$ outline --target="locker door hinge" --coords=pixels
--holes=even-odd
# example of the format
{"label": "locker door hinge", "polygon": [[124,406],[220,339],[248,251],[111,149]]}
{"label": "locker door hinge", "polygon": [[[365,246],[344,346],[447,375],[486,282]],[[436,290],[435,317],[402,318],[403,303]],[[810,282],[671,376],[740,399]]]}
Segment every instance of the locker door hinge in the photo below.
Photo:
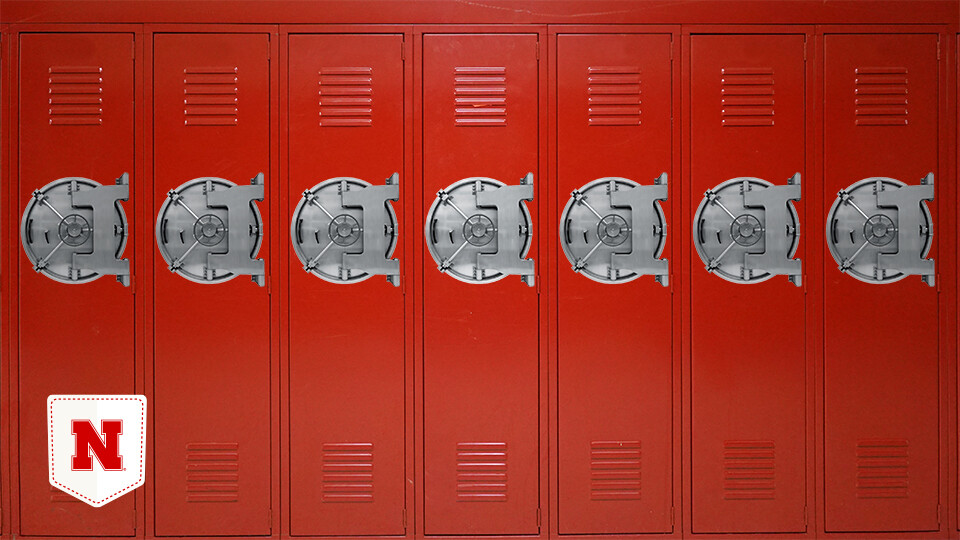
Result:
{"label": "locker door hinge", "polygon": [[135,60],[136,58],[136,46],[135,39],[131,41],[131,58]]}
{"label": "locker door hinge", "polygon": [[675,523],[675,507],[672,506],[670,510],[670,518],[671,524],[672,528]]}
{"label": "locker door hinge", "polygon": [[538,530],[541,528],[542,524],[542,513],[541,508],[538,507],[537,512],[537,524]]}
{"label": "locker door hinge", "polygon": [[941,47],[939,39],[938,38],[937,45],[937,60],[940,60],[941,58]]}
{"label": "locker door hinge", "polygon": [[942,525],[941,524],[941,505],[938,504],[937,509],[937,518],[938,526]]}
{"label": "locker door hinge", "polygon": [[804,42],[803,51],[803,59],[805,63],[807,60],[807,42],[805,38]]}
{"label": "locker door hinge", "polygon": [[402,40],[400,44],[401,46],[401,61],[405,61],[405,44]]}
{"label": "locker door hinge", "polygon": [[671,63],[674,59],[674,41],[672,37],[671,38],[669,54],[669,57],[671,61]]}
{"label": "locker door hinge", "polygon": [[406,533],[407,523],[407,511],[405,507],[403,510],[402,508],[402,526]]}
{"label": "locker door hinge", "polygon": [[808,507],[804,505],[803,518],[805,527],[809,526],[808,513]]}
{"label": "locker door hinge", "polygon": [[541,42],[537,41],[536,46],[536,58],[538,62],[540,59],[540,43]]}

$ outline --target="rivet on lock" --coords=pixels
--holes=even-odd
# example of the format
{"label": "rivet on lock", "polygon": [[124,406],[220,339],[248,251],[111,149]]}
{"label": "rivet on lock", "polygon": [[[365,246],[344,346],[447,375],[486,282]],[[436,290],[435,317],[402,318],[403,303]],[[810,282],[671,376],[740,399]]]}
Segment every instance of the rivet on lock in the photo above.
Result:
{"label": "rivet on lock", "polygon": [[254,201],[262,201],[264,197],[264,180],[261,172],[250,181],[250,185],[240,186],[222,178],[204,177],[193,179],[170,191],[162,205],[156,223],[156,238],[159,249],[170,270],[191,281],[207,284],[222,283],[240,275],[249,275],[254,282],[261,286],[265,284],[264,260],[255,258],[262,244],[263,228],[261,216]]}
{"label": "rivet on lock", "polygon": [[920,185],[908,185],[901,181],[887,177],[873,177],[864,179],[839,192],[828,214],[827,227],[827,241],[830,252],[842,272],[867,283],[891,283],[912,275],[919,275],[930,287],[935,285],[935,261],[927,258],[931,248],[933,236],[933,221],[925,201],[934,201],[934,175],[930,173],[920,180]]}
{"label": "rivet on lock", "polygon": [[694,217],[694,241],[696,249],[707,270],[726,280],[737,283],[758,283],[779,275],[785,275],[797,286],[801,286],[802,266],[800,260],[794,259],[799,243],[799,219],[792,202],[801,199],[800,173],[796,173],[785,185],[778,186],[760,178],[746,177],[734,178],[706,191]]}
{"label": "rivet on lock", "polygon": [[130,285],[129,260],[121,257],[126,245],[128,232],[126,216],[119,201],[129,199],[129,182],[127,173],[123,173],[112,185],[102,185],[91,179],[79,177],[67,177],[56,180],[34,192],[24,211],[21,222],[21,242],[26,255],[36,271],[56,281],[73,284],[89,282],[103,275],[114,275],[125,287]]}
{"label": "rivet on lock", "polygon": [[561,246],[574,271],[600,283],[626,283],[644,275],[651,275],[664,286],[668,285],[668,261],[659,258],[666,246],[666,219],[658,201],[666,201],[668,196],[667,174],[663,173],[650,185],[644,186],[626,178],[610,177],[597,179],[572,192],[562,213],[560,227]]}
{"label": "rivet on lock", "polygon": [[295,210],[291,224],[291,236],[295,253],[303,265],[304,270],[332,283],[354,283],[365,280],[375,275],[385,275],[387,280],[395,286],[399,286],[399,261],[391,258],[398,241],[397,218],[390,202],[399,200],[399,174],[393,173],[381,187],[353,177],[339,177],[326,180],[305,191]]}
{"label": "rivet on lock", "polygon": [[524,283],[534,287],[535,261],[525,258],[532,244],[532,220],[524,201],[532,201],[534,196],[533,174],[529,173],[516,185],[507,185],[495,179],[484,177],[465,178],[439,191],[428,213],[425,231],[428,249],[440,271],[466,283],[490,283],[511,275],[519,275]]}

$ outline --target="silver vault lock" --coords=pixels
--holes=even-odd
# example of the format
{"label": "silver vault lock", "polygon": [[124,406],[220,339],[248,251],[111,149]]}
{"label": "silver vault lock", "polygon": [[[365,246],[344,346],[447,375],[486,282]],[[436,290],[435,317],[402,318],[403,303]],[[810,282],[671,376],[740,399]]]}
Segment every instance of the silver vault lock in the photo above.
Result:
{"label": "silver vault lock", "polygon": [[534,198],[533,174],[529,173],[516,185],[510,186],[492,178],[482,177],[465,178],[439,191],[429,210],[425,227],[425,233],[428,249],[440,271],[466,283],[490,283],[511,275],[520,275],[522,282],[534,287],[534,260],[525,258],[531,246],[532,234],[532,220],[524,202]]}
{"label": "silver vault lock", "polygon": [[777,275],[785,275],[797,286],[801,285],[802,268],[800,260],[794,259],[799,240],[799,218],[791,201],[799,201],[801,197],[801,178],[798,172],[785,185],[777,186],[765,180],[751,177],[734,178],[706,191],[694,217],[694,241],[696,249],[707,270],[727,280],[737,283],[758,283]]}
{"label": "silver vault lock", "polygon": [[827,227],[827,241],[829,249],[840,270],[859,280],[869,283],[892,283],[910,275],[918,275],[930,286],[935,286],[935,261],[927,258],[931,248],[933,233],[933,222],[925,201],[934,201],[934,174],[929,172],[918,184],[912,186],[889,177],[873,177],[864,179],[839,192],[828,214]]}
{"label": "silver vault lock", "polygon": [[265,285],[264,260],[255,258],[262,243],[262,219],[254,201],[262,201],[264,197],[264,175],[260,173],[246,186],[239,186],[228,180],[215,177],[204,177],[193,179],[170,191],[160,210],[156,224],[156,238],[159,249],[170,270],[189,280],[200,283],[221,283],[240,275],[250,275],[252,280],[260,286]]}
{"label": "silver vault lock", "polygon": [[668,286],[668,261],[659,258],[666,244],[666,220],[659,203],[668,199],[667,174],[663,173],[650,185],[644,186],[626,178],[616,177],[599,178],[573,191],[562,213],[560,227],[561,246],[574,271],[600,283],[624,283],[645,275],[651,275],[664,286]]}
{"label": "silver vault lock", "polygon": [[127,220],[119,201],[129,199],[129,181],[127,173],[123,173],[112,185],[102,185],[91,179],[79,177],[60,178],[34,192],[24,211],[21,222],[21,240],[24,251],[36,271],[56,281],[67,283],[85,283],[96,279],[103,275],[115,275],[117,280],[125,286],[130,286],[129,260],[121,257],[127,242]]}
{"label": "silver vault lock", "polygon": [[399,261],[391,258],[397,244],[397,218],[390,201],[399,201],[399,174],[394,172],[380,187],[356,178],[339,177],[326,180],[305,191],[295,210],[291,224],[291,234],[294,250],[306,271],[332,283],[355,283],[376,275],[385,275],[387,280],[395,286],[399,286]]}

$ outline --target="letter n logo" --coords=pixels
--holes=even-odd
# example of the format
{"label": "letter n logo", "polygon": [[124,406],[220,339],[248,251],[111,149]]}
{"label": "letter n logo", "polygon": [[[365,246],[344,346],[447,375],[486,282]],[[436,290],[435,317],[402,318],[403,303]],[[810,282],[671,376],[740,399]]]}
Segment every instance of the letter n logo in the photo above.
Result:
{"label": "letter n logo", "polygon": [[97,432],[90,420],[81,420],[73,419],[72,424],[72,433],[75,438],[75,452],[72,458],[72,470],[92,470],[92,462],[91,453],[95,456],[104,470],[113,471],[122,470],[122,457],[119,453],[119,436],[122,432],[122,420],[101,420],[101,433]]}

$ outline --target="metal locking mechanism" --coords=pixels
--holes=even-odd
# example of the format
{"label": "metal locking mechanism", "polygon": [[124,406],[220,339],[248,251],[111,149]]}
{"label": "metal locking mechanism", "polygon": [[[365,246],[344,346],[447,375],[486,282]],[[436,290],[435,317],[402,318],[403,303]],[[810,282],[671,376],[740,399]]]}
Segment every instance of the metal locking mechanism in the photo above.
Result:
{"label": "metal locking mechanism", "polygon": [[796,173],[785,186],[776,186],[766,180],[750,177],[740,177],[729,180],[706,192],[696,212],[694,223],[694,241],[697,252],[709,271],[727,280],[737,283],[758,283],[777,275],[787,275],[789,280],[797,286],[801,285],[802,266],[800,261],[794,258],[799,242],[799,219],[791,201],[799,201],[801,197],[800,174]]}
{"label": "metal locking mechanism", "polygon": [[667,173],[662,173],[652,185],[644,186],[622,177],[608,177],[597,179],[572,192],[562,213],[560,227],[561,246],[574,271],[600,283],[624,283],[645,275],[651,275],[664,286],[668,286],[668,261],[659,259],[666,244],[666,223],[664,214],[658,202],[668,200]]}
{"label": "metal locking mechanism", "polygon": [[520,275],[523,282],[530,286],[534,285],[534,260],[525,258],[531,246],[532,231],[530,214],[523,201],[532,201],[534,196],[533,173],[528,173],[517,185],[509,186],[495,179],[484,177],[465,178],[440,191],[429,210],[425,230],[428,249],[440,270],[459,280],[470,283],[490,283],[501,279],[508,275]]}
{"label": "metal locking mechanism", "polygon": [[294,249],[305,270],[327,281],[335,283],[355,283],[376,275],[386,275],[386,279],[395,286],[399,286],[399,262],[391,257],[396,247],[398,234],[396,215],[389,201],[397,201],[399,197],[398,173],[393,173],[382,186],[374,186],[360,179],[349,177],[339,177],[326,180],[305,191],[295,210],[291,224],[291,236]]}
{"label": "metal locking mechanism", "polygon": [[931,248],[933,233],[933,222],[925,201],[934,200],[934,174],[929,172],[921,181],[920,185],[910,186],[896,179],[885,177],[873,177],[864,179],[839,192],[828,214],[827,227],[827,240],[829,249],[840,270],[866,283],[891,283],[910,275],[920,275],[922,280],[930,286],[935,284],[935,261],[926,258]]}
{"label": "metal locking mechanism", "polygon": [[230,181],[215,177],[202,177],[188,181],[169,193],[160,210],[156,224],[156,237],[159,249],[170,270],[189,280],[200,283],[221,283],[240,275],[250,275],[253,281],[262,287],[264,283],[264,260],[255,258],[262,243],[262,219],[254,201],[262,201],[264,197],[264,181],[261,173],[251,180],[250,186],[239,186]]}
{"label": "metal locking mechanism", "polygon": [[115,275],[117,280],[125,286],[130,286],[129,260],[121,257],[127,242],[127,220],[119,201],[129,199],[129,182],[127,173],[123,173],[112,185],[102,185],[91,179],[79,177],[69,177],[58,179],[35,191],[26,207],[21,220],[21,241],[25,252],[35,270],[54,280],[65,283],[82,283],[92,281],[103,275]]}

